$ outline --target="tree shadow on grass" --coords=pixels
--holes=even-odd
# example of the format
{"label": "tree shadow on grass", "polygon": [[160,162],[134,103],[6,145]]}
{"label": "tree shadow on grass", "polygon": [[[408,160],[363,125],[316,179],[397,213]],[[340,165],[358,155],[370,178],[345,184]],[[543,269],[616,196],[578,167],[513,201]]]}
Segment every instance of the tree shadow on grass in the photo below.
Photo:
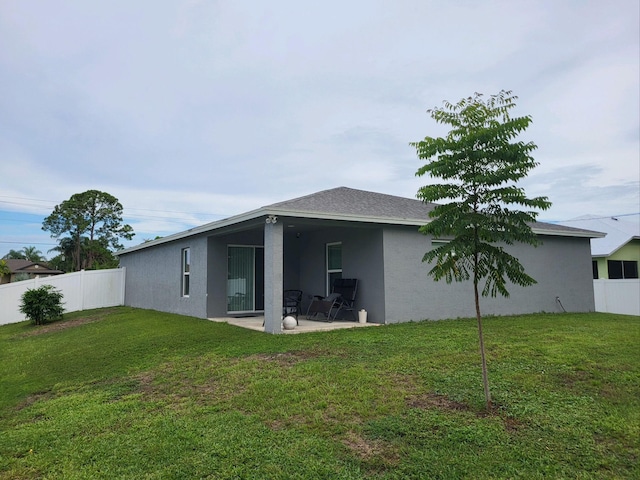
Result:
{"label": "tree shadow on grass", "polygon": [[92,323],[103,320],[111,314],[115,312],[115,309],[101,309],[98,311],[90,312],[85,315],[74,316],[71,318],[63,318],[59,320],[55,320],[42,325],[30,325],[31,329],[16,336],[16,338],[22,338],[57,332],[60,331],[90,323]]}

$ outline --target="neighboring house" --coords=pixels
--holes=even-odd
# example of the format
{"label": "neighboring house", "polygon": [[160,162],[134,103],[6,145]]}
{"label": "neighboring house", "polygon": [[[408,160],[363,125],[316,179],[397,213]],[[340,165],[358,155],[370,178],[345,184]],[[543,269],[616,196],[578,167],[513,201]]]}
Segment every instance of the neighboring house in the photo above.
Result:
{"label": "neighboring house", "polygon": [[563,225],[599,231],[606,233],[606,237],[591,240],[592,268],[595,292],[596,310],[617,313],[640,315],[640,283],[639,276],[640,254],[640,214],[609,217],[587,215],[563,222]]}
{"label": "neighboring house", "polygon": [[[303,312],[313,295],[327,294],[333,277],[359,279],[356,308],[368,310],[368,321],[384,324],[415,320],[466,317],[475,315],[471,282],[448,285],[444,281],[436,282],[428,275],[429,267],[421,258],[437,241],[418,232],[418,227],[430,221],[428,215],[435,205],[411,199],[341,187],[278,203],[149,242],[118,252],[121,266],[126,267],[125,305],[177,313],[203,318],[264,314],[266,332],[280,333],[283,289],[303,290]],[[589,239],[602,235],[596,232],[537,222],[532,227],[544,243],[539,247],[517,244],[506,249],[519,258],[526,270],[539,282],[531,287],[510,286],[510,298],[482,298],[483,313],[496,315],[563,310],[581,312],[594,311]]]}
{"label": "neighboring house", "polygon": [[6,259],[6,263],[10,271],[9,275],[5,275],[0,278],[0,284],[10,283],[21,280],[46,277],[53,275],[58,275],[65,272],[53,269],[50,266],[43,262],[33,262],[28,260],[16,259]]}

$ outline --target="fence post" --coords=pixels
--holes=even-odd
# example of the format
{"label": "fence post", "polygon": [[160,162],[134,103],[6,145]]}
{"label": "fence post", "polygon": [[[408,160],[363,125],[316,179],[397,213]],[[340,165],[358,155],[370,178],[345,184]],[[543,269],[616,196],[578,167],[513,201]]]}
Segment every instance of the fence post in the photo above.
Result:
{"label": "fence post", "polygon": [[120,297],[120,305],[124,305],[125,304],[125,300],[126,272],[126,267],[121,267],[120,269],[122,273],[121,272],[120,279],[120,288],[121,292]]}
{"label": "fence post", "polygon": [[84,300],[84,292],[85,274],[85,270],[81,268],[80,275],[80,311],[84,310],[85,301]]}

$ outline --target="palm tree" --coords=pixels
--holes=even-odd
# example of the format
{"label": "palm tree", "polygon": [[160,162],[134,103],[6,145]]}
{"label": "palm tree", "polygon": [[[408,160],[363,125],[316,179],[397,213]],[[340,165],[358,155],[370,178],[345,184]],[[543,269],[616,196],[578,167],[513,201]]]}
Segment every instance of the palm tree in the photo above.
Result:
{"label": "palm tree", "polygon": [[24,260],[25,258],[24,254],[22,250],[18,251],[12,249],[2,258],[7,260],[10,259],[20,259]]}
{"label": "palm tree", "polygon": [[47,260],[42,256],[42,252],[34,246],[24,247],[22,250],[25,259],[34,262],[41,262]]}
{"label": "palm tree", "polygon": [[74,267],[76,264],[76,258],[77,252],[76,243],[74,239],[70,237],[64,237],[59,240],[59,245],[51,249],[47,252],[59,252],[50,262],[51,266],[65,272],[70,272],[74,271]]}

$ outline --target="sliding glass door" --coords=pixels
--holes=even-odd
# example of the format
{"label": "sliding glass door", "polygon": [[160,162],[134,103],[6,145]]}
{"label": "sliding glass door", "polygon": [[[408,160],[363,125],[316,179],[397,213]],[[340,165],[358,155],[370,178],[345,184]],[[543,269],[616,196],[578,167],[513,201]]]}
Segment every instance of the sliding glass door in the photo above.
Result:
{"label": "sliding glass door", "polygon": [[227,293],[228,303],[227,310],[231,313],[252,312],[264,310],[264,248],[257,246],[228,246],[228,270]]}

